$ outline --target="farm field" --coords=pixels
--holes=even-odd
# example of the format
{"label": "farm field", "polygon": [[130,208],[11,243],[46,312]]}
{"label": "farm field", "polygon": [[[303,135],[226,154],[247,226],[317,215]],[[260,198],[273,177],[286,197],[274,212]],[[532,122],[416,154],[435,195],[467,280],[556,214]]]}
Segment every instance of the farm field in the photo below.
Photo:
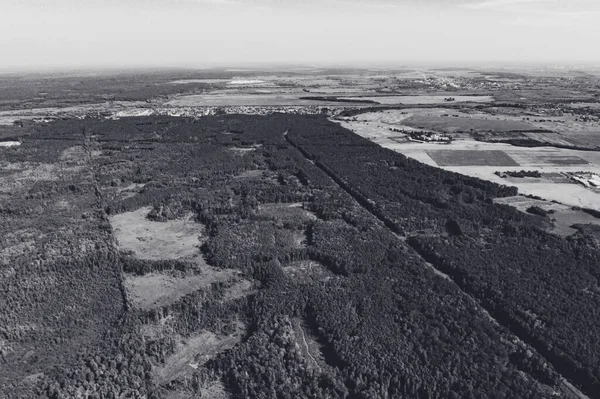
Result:
{"label": "farm field", "polygon": [[434,161],[439,166],[449,166],[453,167],[462,166],[518,166],[520,165],[504,152],[499,150],[431,150],[426,152]]}
{"label": "farm field", "polygon": [[478,96],[460,95],[453,96],[447,95],[415,95],[413,96],[377,96],[343,97],[347,99],[360,100],[367,100],[374,101],[378,103],[386,105],[401,104],[441,104],[448,103],[447,98],[453,98],[455,102],[493,102],[493,96],[477,95]]}
{"label": "farm field", "polygon": [[485,119],[482,117],[441,116],[431,115],[415,115],[404,119],[403,123],[409,126],[417,128],[433,130],[448,133],[453,133],[468,132],[472,129],[478,131],[506,132],[534,130],[530,124],[518,121],[512,121],[493,119]]}
{"label": "farm field", "polygon": [[170,106],[188,107],[191,106],[313,106],[317,105],[324,106],[339,106],[340,103],[335,101],[317,100],[319,101],[303,99],[300,97],[306,97],[306,93],[270,93],[251,93],[247,94],[229,93],[220,93],[201,95],[182,96],[166,102],[165,105]]}
{"label": "farm field", "polygon": [[[465,132],[473,128],[476,132],[478,124],[485,124],[485,130],[492,127],[495,132],[511,131],[535,128],[528,122],[520,122],[512,120],[483,120],[480,116],[474,117],[462,112],[457,117],[449,116],[452,111],[445,109],[433,110],[406,109],[408,110],[387,110],[379,112],[370,112],[349,117],[339,118],[338,123],[373,142],[429,165],[483,179],[500,184],[507,184],[517,187],[520,193],[537,196],[568,205],[600,210],[600,198],[596,192],[572,182],[545,180],[536,182],[520,179],[502,179],[494,174],[501,166],[503,170],[538,170],[543,173],[559,173],[585,171],[597,174],[600,170],[600,152],[584,151],[546,146],[522,147],[494,141],[489,142],[474,140]],[[413,131],[429,131],[445,133],[455,138],[451,144],[427,143],[419,143],[401,139],[397,129],[402,129],[406,132]],[[462,124],[456,125],[457,119]]]}

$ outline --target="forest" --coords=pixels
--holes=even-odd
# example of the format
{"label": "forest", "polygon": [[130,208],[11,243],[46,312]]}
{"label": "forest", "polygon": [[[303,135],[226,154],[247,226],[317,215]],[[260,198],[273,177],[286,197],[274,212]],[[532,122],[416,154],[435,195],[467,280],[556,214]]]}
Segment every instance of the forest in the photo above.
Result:
{"label": "forest", "polygon": [[[598,285],[600,253],[590,236],[578,235],[564,239],[544,231],[540,225],[540,216],[524,214],[511,207],[492,203],[491,198],[516,194],[514,189],[476,180],[424,165],[393,152],[383,149],[345,130],[328,125],[329,134],[315,134],[298,127],[297,134],[289,133],[290,141],[318,164],[394,231],[406,237],[408,244],[438,269],[449,275],[466,292],[479,300],[483,307],[505,326],[544,355],[564,376],[576,382],[591,396],[600,391],[599,379],[600,367],[597,346],[599,311]],[[337,140],[323,139],[335,135]]]}
{"label": "forest", "polygon": [[[191,119],[174,117],[62,120],[37,125],[19,147],[0,152],[0,163],[13,166],[2,178],[3,190],[0,199],[0,396],[11,398],[120,398],[181,398],[204,397],[259,398],[549,398],[561,391],[564,376],[592,398],[599,398],[599,250],[584,232],[565,240],[542,231],[543,216],[523,213],[493,202],[492,198],[515,195],[515,189],[429,167],[367,141],[321,116],[275,114],[267,116],[221,115]],[[141,209],[149,209],[142,223],[167,229],[184,219],[202,228],[196,254],[187,257],[155,258],[142,251],[124,250],[114,218],[128,217]],[[135,283],[149,281],[200,282],[195,288],[160,303],[141,306]],[[148,237],[138,237],[134,244],[143,248]],[[192,357],[187,364],[179,363],[183,355]]]}

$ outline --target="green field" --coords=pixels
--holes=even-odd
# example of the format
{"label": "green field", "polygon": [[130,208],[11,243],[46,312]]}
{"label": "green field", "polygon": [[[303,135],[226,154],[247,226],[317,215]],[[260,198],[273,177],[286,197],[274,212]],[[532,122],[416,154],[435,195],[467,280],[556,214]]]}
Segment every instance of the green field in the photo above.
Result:
{"label": "green field", "polygon": [[504,152],[497,150],[431,150],[425,152],[440,166],[518,166],[520,165]]}
{"label": "green field", "polygon": [[487,119],[483,119],[463,117],[427,115],[413,115],[403,120],[402,124],[417,128],[428,129],[446,133],[469,132],[472,130],[476,132],[500,132],[523,131],[534,130],[535,128],[529,123],[511,120]]}

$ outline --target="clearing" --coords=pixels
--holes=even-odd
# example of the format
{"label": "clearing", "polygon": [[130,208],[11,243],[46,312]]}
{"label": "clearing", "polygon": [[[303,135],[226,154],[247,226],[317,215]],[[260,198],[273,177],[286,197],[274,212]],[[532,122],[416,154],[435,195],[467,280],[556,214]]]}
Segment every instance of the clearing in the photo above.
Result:
{"label": "clearing", "polygon": [[254,170],[247,170],[232,177],[235,179],[251,179],[260,178],[264,175],[264,170],[256,169]]}
{"label": "clearing", "polygon": [[15,147],[21,145],[21,142],[19,141],[3,141],[1,142],[0,143],[0,147]]}
{"label": "clearing", "polygon": [[212,283],[221,282],[229,282],[235,279],[240,280],[233,284],[231,288],[226,291],[226,299],[233,299],[247,294],[251,287],[251,282],[239,278],[239,273],[233,270],[219,269],[208,266],[204,266],[199,274],[171,275],[160,273],[150,273],[142,276],[130,275],[125,276],[124,282],[131,304],[138,309],[147,310],[172,304],[181,298],[200,289],[209,287]]}
{"label": "clearing", "polygon": [[254,85],[266,83],[264,80],[252,79],[232,79],[234,80],[228,82],[227,84],[230,85]]}
{"label": "clearing", "polygon": [[231,397],[227,392],[223,384],[220,380],[213,380],[208,382],[204,381],[200,382],[200,386],[196,390],[188,388],[187,390],[177,386],[176,391],[168,391],[164,393],[164,399],[194,399],[198,398],[221,399],[227,399]]}
{"label": "clearing", "polygon": [[600,219],[582,211],[563,204],[526,197],[526,196],[519,195],[513,197],[497,198],[493,200],[496,203],[511,205],[520,211],[525,212],[532,206],[536,206],[547,211],[553,212],[547,215],[555,225],[547,231],[564,237],[577,233],[577,229],[570,227],[576,224],[587,224],[600,225]]}
{"label": "clearing", "polygon": [[140,193],[140,192],[146,184],[144,183],[132,183],[126,186],[117,188],[116,193],[119,197],[122,200],[133,197]]}
{"label": "clearing", "polygon": [[114,215],[109,217],[118,245],[121,250],[133,252],[137,258],[148,260],[170,260],[186,258],[190,258],[198,254],[201,243],[200,238],[206,233],[203,225],[192,220],[192,213],[182,219],[159,222],[152,221],[146,218],[152,207],[144,207],[137,210]]}
{"label": "clearing", "polygon": [[227,335],[218,335],[210,331],[203,331],[188,338],[178,336],[174,353],[167,357],[164,364],[153,367],[153,374],[158,385],[163,385],[191,374],[209,360],[219,353],[231,348],[237,344],[241,339],[245,329],[243,323],[238,323],[233,334]]}
{"label": "clearing", "polygon": [[293,319],[291,322],[296,342],[298,343],[301,352],[304,358],[308,363],[310,368],[316,369],[317,371],[322,372],[322,369],[327,367],[319,345],[314,337],[313,337],[306,332],[307,328],[301,319]]}
{"label": "clearing", "polygon": [[285,265],[282,265],[282,269],[285,274],[292,279],[305,282],[316,281],[326,281],[335,276],[327,267],[316,261],[308,260],[302,260],[300,261],[295,261]]}

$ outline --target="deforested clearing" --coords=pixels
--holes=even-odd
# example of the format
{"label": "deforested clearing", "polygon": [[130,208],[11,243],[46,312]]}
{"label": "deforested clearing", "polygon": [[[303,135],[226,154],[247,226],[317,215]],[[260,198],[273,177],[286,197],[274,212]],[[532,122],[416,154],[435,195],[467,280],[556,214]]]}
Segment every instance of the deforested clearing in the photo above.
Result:
{"label": "deforested clearing", "polygon": [[215,381],[210,383],[203,387],[200,387],[200,397],[203,397],[215,399],[223,399],[230,398],[226,391],[224,385],[219,381]]}
{"label": "deforested clearing", "polygon": [[0,147],[13,147],[21,145],[21,142],[17,141],[2,141],[4,142],[0,142]]}
{"label": "deforested clearing", "polygon": [[302,319],[292,319],[291,323],[293,331],[293,337],[301,352],[304,359],[307,363],[309,367],[318,371],[328,370],[329,368],[325,361],[322,351],[321,345],[317,341],[316,337],[314,337],[310,329]]}
{"label": "deforested clearing", "polygon": [[204,226],[193,221],[190,214],[186,218],[161,222],[150,221],[146,216],[151,211],[152,207],[144,207],[135,211],[122,213],[109,218],[120,249],[126,251],[132,251],[138,259],[153,260],[171,260],[191,257],[198,254],[201,243],[200,238],[204,233]]}
{"label": "deforested clearing", "polygon": [[179,337],[176,343],[176,347],[174,353],[167,358],[164,364],[153,369],[154,376],[158,384],[161,385],[180,378],[192,373],[217,354],[223,351],[231,348],[240,341],[245,327],[240,322],[235,331],[229,335],[218,335],[210,331],[204,331],[187,338]]}
{"label": "deforested clearing", "polygon": [[63,164],[53,163],[21,162],[0,162],[0,193],[12,194],[18,192],[25,193],[33,187],[36,182],[54,182],[67,180],[68,178],[77,174],[81,174],[85,172],[85,166],[81,165],[67,166]]}
{"label": "deforested clearing", "polygon": [[295,261],[282,266],[283,272],[289,277],[294,280],[307,282],[314,281],[326,281],[330,279],[335,275],[319,262],[310,260],[302,260],[300,261]]}
{"label": "deforested clearing", "polygon": [[129,275],[125,276],[124,282],[130,301],[134,307],[144,310],[165,306],[174,303],[181,298],[199,289],[209,287],[212,283],[228,281],[236,276],[236,271],[219,269],[207,266],[202,269],[201,274],[185,275],[169,275],[161,273],[151,273],[141,276],[133,276]]}
{"label": "deforested clearing", "polygon": [[233,176],[236,179],[257,179],[263,176],[264,171],[262,170],[248,170]]}
{"label": "deforested clearing", "polygon": [[254,147],[231,147],[230,150],[238,154],[245,154],[245,153],[254,151],[257,149]]}

